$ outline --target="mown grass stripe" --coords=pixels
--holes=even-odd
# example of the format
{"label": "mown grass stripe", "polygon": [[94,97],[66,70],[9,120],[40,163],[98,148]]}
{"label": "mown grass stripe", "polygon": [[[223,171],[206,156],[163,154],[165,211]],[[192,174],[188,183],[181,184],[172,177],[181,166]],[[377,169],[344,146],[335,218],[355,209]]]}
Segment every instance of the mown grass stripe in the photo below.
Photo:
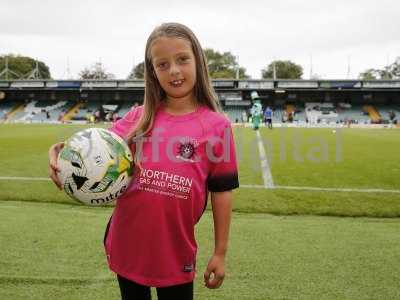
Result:
{"label": "mown grass stripe", "polygon": [[36,284],[40,285],[44,284],[51,285],[92,285],[101,282],[111,282],[115,280],[115,278],[111,276],[108,278],[101,277],[103,278],[73,278],[51,277],[22,277],[4,276],[0,276],[0,284]]}
{"label": "mown grass stripe", "polygon": [[[276,185],[272,188],[274,189],[295,190],[315,191],[319,191],[342,192],[353,192],[376,193],[400,193],[400,190],[387,189],[373,188],[336,188],[320,187],[298,186],[284,186]],[[262,185],[240,185],[241,189],[242,188],[265,189],[270,188]]]}
{"label": "mown grass stripe", "polygon": [[[293,186],[269,185],[271,184],[265,185],[251,185],[241,184],[240,188],[266,189],[272,189],[295,190],[315,191],[340,192],[352,192],[375,193],[400,193],[400,190],[389,189],[373,188],[339,188],[321,187],[299,186]],[[51,179],[43,177],[0,177],[0,180],[18,180],[25,181],[51,181]]]}

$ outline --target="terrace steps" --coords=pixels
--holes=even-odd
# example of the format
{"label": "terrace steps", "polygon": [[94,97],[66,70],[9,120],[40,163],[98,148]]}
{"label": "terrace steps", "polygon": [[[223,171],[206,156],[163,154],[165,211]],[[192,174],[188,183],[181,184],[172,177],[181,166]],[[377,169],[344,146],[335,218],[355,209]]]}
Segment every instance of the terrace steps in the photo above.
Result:
{"label": "terrace steps", "polygon": [[12,110],[6,114],[5,119],[5,121],[3,122],[8,123],[10,119],[11,120],[13,116],[19,112],[24,110],[24,105],[23,103],[20,103],[16,104]]}
{"label": "terrace steps", "polygon": [[79,109],[85,104],[81,102],[79,102],[71,108],[64,116],[62,119],[62,121],[68,121],[72,119],[79,111]]}
{"label": "terrace steps", "polygon": [[371,117],[372,122],[377,123],[381,121],[381,117],[379,113],[374,106],[370,105],[366,105],[363,107],[364,111],[368,112],[370,119]]}

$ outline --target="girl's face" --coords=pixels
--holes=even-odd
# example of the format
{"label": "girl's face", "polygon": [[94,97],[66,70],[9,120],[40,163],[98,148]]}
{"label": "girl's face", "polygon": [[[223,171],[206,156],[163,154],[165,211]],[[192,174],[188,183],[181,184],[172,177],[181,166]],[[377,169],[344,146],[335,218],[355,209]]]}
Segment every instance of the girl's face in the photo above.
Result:
{"label": "girl's face", "polygon": [[166,93],[168,98],[194,101],[194,88],[196,81],[196,66],[195,59],[190,42],[182,38],[168,37],[160,37],[153,42],[150,53],[151,52],[152,63],[158,80],[161,86]]}

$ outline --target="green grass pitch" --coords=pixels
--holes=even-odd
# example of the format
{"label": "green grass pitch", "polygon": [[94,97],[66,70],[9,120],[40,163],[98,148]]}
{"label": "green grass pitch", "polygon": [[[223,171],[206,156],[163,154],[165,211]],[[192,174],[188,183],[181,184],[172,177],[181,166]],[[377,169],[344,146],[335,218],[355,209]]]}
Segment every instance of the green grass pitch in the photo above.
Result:
{"label": "green grass pitch", "polygon": [[[212,215],[208,210],[196,228],[199,244],[197,279],[195,286],[196,299],[399,299],[400,262],[398,233],[400,229],[400,193],[326,191],[275,189],[264,189],[256,135],[250,128],[235,128],[235,135],[241,188],[235,191],[230,247],[227,259],[227,277],[222,289],[210,291],[202,286],[202,275],[213,246]],[[102,246],[103,233],[112,208],[93,208],[80,205],[61,193],[49,181],[34,181],[0,180],[0,299],[119,299],[119,290],[113,274],[108,270]],[[300,129],[290,128],[269,130],[262,128],[260,133],[267,155],[275,186],[400,190],[400,130],[341,129],[335,133],[330,129]],[[47,177],[47,150],[52,143],[63,140],[85,126],[57,125],[5,125],[0,125],[0,157],[1,177]]]}

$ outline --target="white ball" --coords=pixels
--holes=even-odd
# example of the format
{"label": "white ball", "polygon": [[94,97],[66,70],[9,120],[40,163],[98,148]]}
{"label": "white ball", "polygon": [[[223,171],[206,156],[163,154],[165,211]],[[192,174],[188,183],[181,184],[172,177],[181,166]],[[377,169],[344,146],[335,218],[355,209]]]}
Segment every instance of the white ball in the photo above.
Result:
{"label": "white ball", "polygon": [[58,158],[58,165],[60,172],[58,175],[65,192],[74,199],[88,205],[101,205],[113,201],[123,194],[127,188],[132,178],[133,170],[133,159],[132,154],[128,146],[123,139],[114,133],[108,130],[100,128],[90,128],[76,133],[66,141],[64,148],[60,152]]}

